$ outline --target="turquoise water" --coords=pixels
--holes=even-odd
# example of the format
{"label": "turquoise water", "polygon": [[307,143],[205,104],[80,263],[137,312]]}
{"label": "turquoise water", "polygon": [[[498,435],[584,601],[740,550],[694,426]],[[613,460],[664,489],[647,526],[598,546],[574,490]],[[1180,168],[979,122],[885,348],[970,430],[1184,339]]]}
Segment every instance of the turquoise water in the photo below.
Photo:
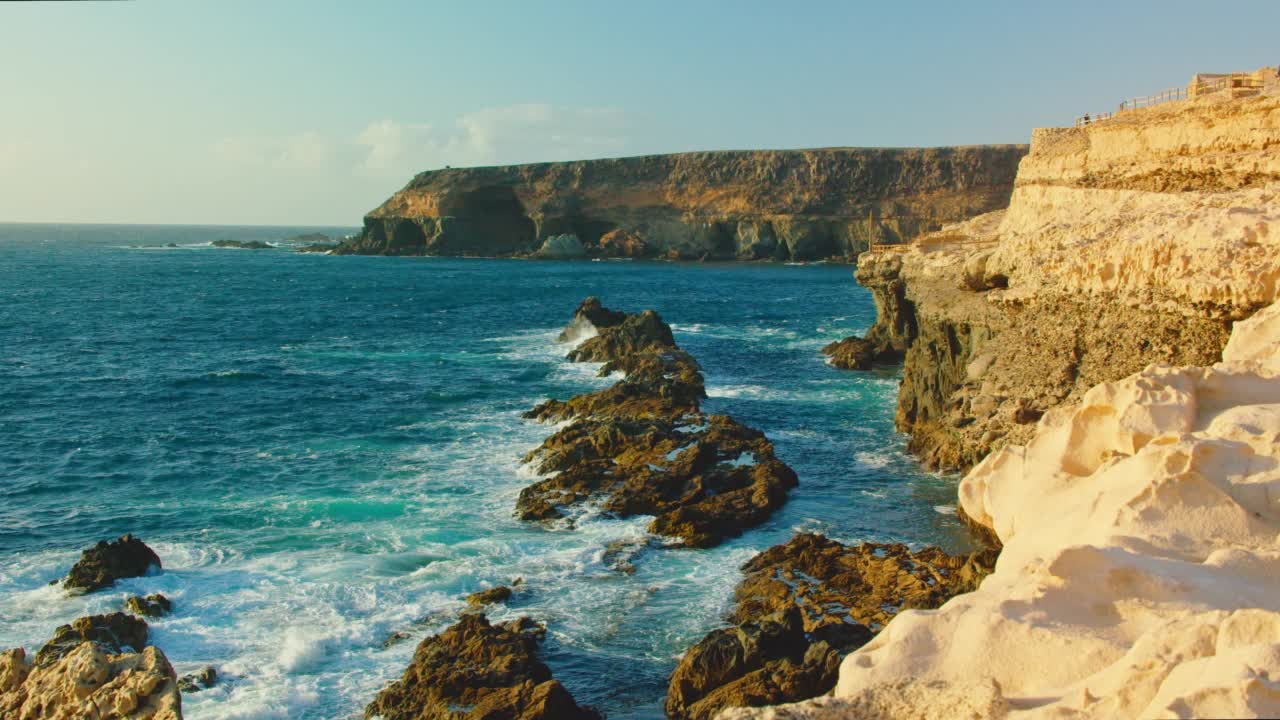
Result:
{"label": "turquoise water", "polygon": [[[826,366],[818,350],[826,342],[866,329],[875,315],[869,294],[852,281],[849,267],[342,257],[210,248],[214,238],[274,240],[305,229],[0,225],[0,647],[38,647],[58,625],[88,612],[115,611],[129,594],[161,591],[175,601],[176,613],[152,624],[152,636],[180,673],[215,664],[229,682],[183,699],[188,718],[346,718],[358,714],[379,688],[403,672],[419,637],[450,625],[467,592],[522,577],[524,591],[490,615],[503,620],[525,613],[549,624],[545,660],[579,700],[618,718],[659,718],[666,677],[684,648],[721,623],[743,560],[799,530],[820,531],[845,542],[873,540],[966,547],[953,513],[954,481],[918,471],[892,428],[895,375],[847,373]],[[518,416],[538,401],[604,385],[590,365],[568,363],[553,338],[582,298],[594,293],[615,309],[657,309],[705,369],[711,409],[763,429],[801,479],[787,506],[767,524],[713,550],[652,550],[638,557],[635,575],[619,575],[600,562],[606,542],[644,537],[645,518],[618,521],[587,512],[573,529],[522,524],[511,517],[517,492],[535,477],[519,459],[552,431]],[[143,537],[164,559],[165,572],[86,597],[68,598],[47,583],[64,574],[83,547],[128,531]],[[415,639],[383,650],[382,639],[400,629]]]}

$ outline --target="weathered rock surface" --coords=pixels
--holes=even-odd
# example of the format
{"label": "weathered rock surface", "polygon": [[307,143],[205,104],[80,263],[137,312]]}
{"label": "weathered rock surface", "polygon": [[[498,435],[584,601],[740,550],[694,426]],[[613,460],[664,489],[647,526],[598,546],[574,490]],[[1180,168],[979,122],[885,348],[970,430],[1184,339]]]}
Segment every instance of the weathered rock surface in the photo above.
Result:
{"label": "weathered rock surface", "polygon": [[831,365],[842,369],[857,370],[869,370],[879,357],[872,343],[862,338],[852,336],[842,340],[830,343],[822,348],[822,352],[831,358]]}
{"label": "weathered rock surface", "polygon": [[130,612],[145,617],[161,617],[172,611],[172,602],[162,594],[157,593],[145,596],[131,596],[126,601],[126,609]]}
{"label": "weathered rock surface", "polygon": [[174,671],[162,652],[154,646],[145,647],[147,630],[145,622],[122,613],[112,615],[85,617],[58,629],[54,638],[42,648],[32,663],[21,648],[0,652],[0,716],[8,720],[182,720],[181,700]]}
{"label": "weathered rock surface", "polygon": [[70,624],[56,628],[53,638],[39,650],[34,660],[36,666],[42,667],[50,665],[85,642],[91,642],[110,654],[140,651],[147,645],[148,627],[145,621],[125,613],[117,612],[111,614],[82,617],[75,620]]}
{"label": "weathered rock surface", "polygon": [[[1152,363],[1205,366],[1218,360],[1233,323],[1271,302],[1280,283],[1280,162],[1273,148],[1280,139],[1280,97],[1261,97],[1225,102],[1172,103],[1081,128],[1036,130],[1030,154],[1022,161],[1010,208],[923,236],[907,248],[863,254],[855,275],[875,296],[879,319],[866,338],[876,352],[900,353],[905,361],[897,411],[897,428],[911,434],[911,447],[929,466],[954,470],[968,469],[996,448],[1028,441],[1039,417],[1054,407],[1078,401],[1091,386],[1127,376]],[[1178,182],[1152,182],[1175,172]]]}
{"label": "weathered rock surface", "polygon": [[341,254],[530,256],[552,237],[574,236],[589,256],[701,259],[796,260],[854,256],[871,243],[904,242],[923,232],[1007,205],[1017,162],[1026,151],[1026,146],[979,146],[923,149],[875,149],[841,148],[787,151],[709,152],[497,167],[446,169],[422,173],[365,218],[363,234],[342,246]]}
{"label": "weathered rock surface", "polygon": [[671,679],[666,703],[667,715],[678,720],[708,720],[727,707],[772,705],[815,697],[835,688],[840,657],[868,642],[876,632],[903,608],[934,609],[955,595],[974,590],[995,564],[995,551],[988,550],[967,555],[950,555],[933,546],[913,552],[903,545],[845,545],[814,534],[799,534],[787,543],[767,549],[742,566],[745,576],[735,591],[736,605],[731,618],[736,626],[711,632],[685,654]]}
{"label": "weathered rock surface", "polygon": [[193,693],[208,689],[217,684],[218,680],[218,674],[216,669],[212,666],[207,666],[196,672],[183,675],[178,681],[178,685],[181,692],[186,693]]}
{"label": "weathered rock surface", "polygon": [[110,586],[118,579],[144,576],[152,567],[161,568],[161,561],[154,551],[134,536],[127,534],[111,542],[101,541],[95,546],[84,551],[63,582],[63,586],[69,590],[83,592],[90,592]]}
{"label": "weathered rock surface", "polygon": [[580,707],[537,657],[537,647],[546,629],[526,618],[494,626],[482,614],[467,614],[443,633],[423,640],[403,677],[383,690],[366,709],[366,718],[380,717],[386,720],[421,720],[427,718],[445,720],[596,720],[601,717],[591,709]]}
{"label": "weathered rock surface", "polygon": [[473,608],[481,608],[493,604],[504,603],[510,599],[513,593],[512,589],[507,586],[497,586],[495,587],[473,593],[467,596],[466,601],[468,605]]}
{"label": "weathered rock surface", "polygon": [[656,515],[650,529],[653,533],[681,538],[685,546],[708,547],[764,521],[785,499],[787,490],[798,482],[793,471],[774,456],[773,446],[762,433],[726,417],[701,414],[700,401],[705,394],[701,372],[693,358],[677,347],[669,327],[652,311],[629,315],[607,310],[594,298],[588,298],[580,307],[561,339],[586,339],[569,354],[570,360],[603,362],[602,375],[617,371],[626,374],[616,385],[564,401],[550,400],[534,408],[526,416],[545,421],[571,421],[525,458],[547,477],[521,491],[516,513],[525,520],[548,520],[563,517],[565,508],[596,498],[605,511],[621,516]]}

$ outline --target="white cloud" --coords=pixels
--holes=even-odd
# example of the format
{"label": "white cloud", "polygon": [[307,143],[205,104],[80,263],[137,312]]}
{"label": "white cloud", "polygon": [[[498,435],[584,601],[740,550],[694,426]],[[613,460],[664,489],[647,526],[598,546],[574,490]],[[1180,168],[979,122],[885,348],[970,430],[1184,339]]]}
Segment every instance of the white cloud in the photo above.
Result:
{"label": "white cloud", "polygon": [[383,119],[369,124],[355,137],[355,144],[364,150],[360,169],[373,173],[403,175],[446,165],[459,166],[589,158],[626,152],[628,141],[624,114],[619,110],[604,109],[560,108],[542,102],[483,109],[462,115],[453,124],[453,133],[438,132],[432,125]]}
{"label": "white cloud", "polygon": [[331,164],[334,154],[334,142],[321,133],[314,131],[306,131],[295,134],[277,137],[255,136],[236,136],[223,138],[211,144],[211,152],[216,161],[235,167],[268,168],[291,171],[313,171],[323,169]]}

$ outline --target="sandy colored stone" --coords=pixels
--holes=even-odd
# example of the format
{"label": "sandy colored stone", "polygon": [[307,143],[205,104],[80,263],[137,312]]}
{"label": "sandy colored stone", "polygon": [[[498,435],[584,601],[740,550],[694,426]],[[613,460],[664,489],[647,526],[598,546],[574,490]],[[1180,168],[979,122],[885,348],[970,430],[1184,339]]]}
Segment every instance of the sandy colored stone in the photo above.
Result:
{"label": "sandy colored stone", "polygon": [[92,642],[84,642],[48,665],[36,666],[28,663],[21,648],[0,654],[0,716],[10,720],[182,720],[181,701],[173,668],[158,647],[149,646],[138,653],[111,654]]}

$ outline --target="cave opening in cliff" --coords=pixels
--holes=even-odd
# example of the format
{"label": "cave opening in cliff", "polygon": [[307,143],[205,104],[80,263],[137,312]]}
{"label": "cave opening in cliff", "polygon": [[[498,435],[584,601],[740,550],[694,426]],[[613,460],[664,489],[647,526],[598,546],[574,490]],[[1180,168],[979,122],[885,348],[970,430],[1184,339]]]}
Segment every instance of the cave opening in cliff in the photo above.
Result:
{"label": "cave opening in cliff", "polygon": [[458,215],[466,220],[468,228],[467,235],[477,243],[482,254],[506,254],[532,251],[535,247],[536,235],[535,225],[511,186],[484,186],[465,193],[461,196]]}
{"label": "cave opening in cliff", "polygon": [[409,219],[401,219],[395,224],[392,234],[390,246],[394,254],[406,254],[423,251],[427,243],[426,236],[419,224]]}

